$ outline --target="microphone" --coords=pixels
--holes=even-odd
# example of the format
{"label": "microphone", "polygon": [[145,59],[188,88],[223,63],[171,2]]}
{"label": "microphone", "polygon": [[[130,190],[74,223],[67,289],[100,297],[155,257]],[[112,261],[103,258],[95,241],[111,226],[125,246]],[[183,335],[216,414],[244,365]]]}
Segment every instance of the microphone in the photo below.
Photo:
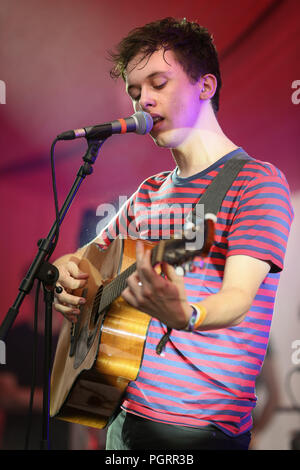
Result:
{"label": "microphone", "polygon": [[105,139],[109,137],[113,134],[123,134],[129,132],[134,132],[141,135],[144,135],[150,132],[153,126],[153,121],[151,115],[148,113],[139,111],[127,118],[122,118],[108,123],[67,131],[62,133],[57,136],[57,140],[71,140],[82,137],[93,139]]}

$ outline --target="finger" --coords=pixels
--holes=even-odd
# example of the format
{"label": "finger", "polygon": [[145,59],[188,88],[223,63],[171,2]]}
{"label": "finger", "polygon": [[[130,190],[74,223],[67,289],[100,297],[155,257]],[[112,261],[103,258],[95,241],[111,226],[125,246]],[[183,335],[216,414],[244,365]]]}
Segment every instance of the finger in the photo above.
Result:
{"label": "finger", "polygon": [[141,282],[137,272],[134,272],[127,280],[127,284],[130,294],[134,297],[137,302],[138,303],[139,303],[143,302],[144,298],[145,285]]}
{"label": "finger", "polygon": [[56,294],[55,296],[57,300],[58,298],[59,303],[64,304],[68,304],[72,306],[78,306],[83,305],[86,301],[87,300],[83,297],[75,296],[72,294],[67,293],[66,290],[62,290],[64,291],[60,294]]}
{"label": "finger", "polygon": [[145,250],[144,251],[144,246],[141,240],[137,240],[136,245],[136,258],[137,264],[140,264],[142,262]]}
{"label": "finger", "polygon": [[139,304],[138,303],[138,299],[137,301],[136,297],[130,288],[131,287],[128,287],[124,289],[122,293],[122,297],[131,305],[136,308],[137,308]]}
{"label": "finger", "polygon": [[140,281],[144,284],[149,283],[153,283],[156,278],[156,273],[151,263],[151,250],[144,250],[144,246],[143,246],[142,242],[138,241],[136,247],[136,251],[137,271]]}
{"label": "finger", "polygon": [[69,271],[72,277],[76,279],[87,279],[89,276],[89,274],[80,270],[80,269],[77,262],[76,262],[71,259],[68,264]]}
{"label": "finger", "polygon": [[179,277],[174,267],[167,263],[163,262],[162,265],[162,272],[166,275],[169,280],[174,281],[178,280]]}
{"label": "finger", "polygon": [[54,308],[61,313],[66,314],[71,314],[78,315],[80,312],[80,306],[79,306],[63,303],[60,302],[55,299],[53,303]]}
{"label": "finger", "polygon": [[53,307],[54,305],[55,310],[60,313],[66,318],[70,321],[72,321],[76,322],[78,319],[78,315],[80,314],[80,310],[79,308],[71,307],[67,305],[64,305],[60,303],[54,302]]}
{"label": "finger", "polygon": [[127,285],[131,287],[141,286],[142,284],[138,275],[137,271],[134,271],[127,279]]}
{"label": "finger", "polygon": [[66,275],[64,272],[61,272],[59,279],[59,283],[65,288],[63,289],[71,291],[84,287],[86,284],[86,279],[76,279],[72,277],[69,273],[69,271]]}
{"label": "finger", "polygon": [[67,320],[73,323],[77,323],[78,319],[78,315],[68,314],[62,314]]}

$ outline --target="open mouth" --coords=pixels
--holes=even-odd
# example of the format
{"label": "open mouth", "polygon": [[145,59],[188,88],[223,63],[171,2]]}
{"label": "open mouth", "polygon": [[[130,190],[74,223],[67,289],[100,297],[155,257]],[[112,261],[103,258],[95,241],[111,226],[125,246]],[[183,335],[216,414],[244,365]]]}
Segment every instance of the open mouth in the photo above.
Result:
{"label": "open mouth", "polygon": [[164,119],[163,117],[159,116],[152,116],[153,122],[153,127],[157,127],[159,123],[161,123]]}

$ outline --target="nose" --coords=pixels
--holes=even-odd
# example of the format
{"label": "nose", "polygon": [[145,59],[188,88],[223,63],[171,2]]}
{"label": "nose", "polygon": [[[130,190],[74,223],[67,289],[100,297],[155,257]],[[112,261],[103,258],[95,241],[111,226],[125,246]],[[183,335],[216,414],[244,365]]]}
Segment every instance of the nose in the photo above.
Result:
{"label": "nose", "polygon": [[147,87],[143,87],[141,91],[140,99],[139,100],[139,104],[142,110],[146,111],[149,110],[150,107],[154,107],[156,105],[156,101],[154,95],[154,93]]}

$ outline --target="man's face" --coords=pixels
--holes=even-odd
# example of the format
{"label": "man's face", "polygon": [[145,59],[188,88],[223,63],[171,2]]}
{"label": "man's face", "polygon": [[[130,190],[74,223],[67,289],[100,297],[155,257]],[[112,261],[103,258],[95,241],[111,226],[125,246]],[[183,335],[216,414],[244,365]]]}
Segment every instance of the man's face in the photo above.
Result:
{"label": "man's face", "polygon": [[189,137],[197,122],[201,108],[200,91],[199,83],[193,84],[177,60],[172,50],[165,51],[162,48],[140,62],[144,54],[139,54],[130,61],[126,70],[126,90],[132,100],[135,111],[144,111],[150,113],[154,121],[154,125],[150,134],[156,143],[160,146],[170,148],[177,148]]}

